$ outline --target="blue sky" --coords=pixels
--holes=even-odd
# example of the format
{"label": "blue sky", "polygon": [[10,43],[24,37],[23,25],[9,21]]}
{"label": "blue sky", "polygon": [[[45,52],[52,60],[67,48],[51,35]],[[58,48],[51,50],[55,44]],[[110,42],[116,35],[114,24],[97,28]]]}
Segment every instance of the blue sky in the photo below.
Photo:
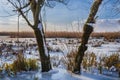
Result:
{"label": "blue sky", "polygon": [[[47,21],[47,25],[49,26],[48,30],[53,30],[53,28],[56,28],[58,30],[64,30],[64,26],[65,27],[67,24],[69,28],[69,24],[70,25],[77,21],[85,21],[83,20],[87,19],[90,9],[91,6],[94,0],[70,0],[68,4],[66,5],[65,5],[61,3],[56,3],[56,6],[53,8],[45,7],[45,9],[46,17],[42,17]],[[115,21],[120,19],[120,14],[118,15],[116,15],[114,14],[118,12],[114,9],[115,7],[113,6],[120,7],[118,3],[115,4],[115,1],[117,0],[103,0],[103,2],[99,9],[98,13],[96,14],[99,16],[98,19],[102,19],[103,20],[104,18],[105,23],[106,22],[105,20],[108,19],[112,19],[112,22],[115,18]],[[14,31],[18,29],[16,29],[17,23],[17,16],[13,16],[11,17],[0,17],[0,30],[3,31]],[[5,16],[10,14],[7,13],[13,14],[12,9],[12,8],[7,6],[9,5],[4,2],[7,0],[0,0],[0,16]],[[28,28],[27,24],[25,23],[24,19],[20,18],[20,30],[22,31],[24,30],[29,31],[25,29],[31,29],[30,30],[32,29]],[[108,27],[104,22],[102,25],[103,26]],[[119,24],[117,24],[119,30]],[[114,25],[116,24],[111,24],[111,26]],[[44,11],[41,12],[44,13]],[[61,29],[62,27],[63,29]]]}
{"label": "blue sky", "polygon": [[[88,14],[90,10],[90,8],[92,4],[93,0],[71,0],[68,4],[67,6],[62,4],[59,4],[57,5],[53,8],[48,8],[46,9],[47,17],[47,18],[49,22],[62,23],[69,23],[75,20],[78,20],[79,17],[80,21],[82,19],[86,19],[88,16]],[[117,0],[109,0],[109,1],[107,4],[106,1],[108,1],[108,0],[104,0],[104,1],[101,6],[97,15],[99,16],[99,19],[113,19],[120,18],[120,15],[116,15],[115,17],[115,11],[113,5],[114,7],[114,2]]]}
{"label": "blue sky", "polygon": [[53,8],[46,8],[46,12],[47,18],[49,22],[62,23],[71,23],[73,21],[79,19],[77,18],[82,19],[83,19],[87,18],[87,14],[85,13],[89,13],[89,7],[91,4],[90,2],[90,4],[86,1],[88,0],[80,0],[82,1],[78,0],[71,0],[67,5],[56,3],[56,6]]}

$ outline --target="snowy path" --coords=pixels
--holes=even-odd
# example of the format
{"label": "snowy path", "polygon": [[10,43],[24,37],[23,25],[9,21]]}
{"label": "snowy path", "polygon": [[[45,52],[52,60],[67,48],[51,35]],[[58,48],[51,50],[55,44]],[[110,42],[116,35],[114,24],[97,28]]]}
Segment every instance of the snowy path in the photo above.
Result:
{"label": "snowy path", "polygon": [[83,71],[82,75],[78,75],[67,72],[65,69],[61,69],[57,68],[58,69],[55,69],[49,72],[44,73],[38,72],[24,72],[19,74],[15,77],[7,77],[3,79],[0,79],[1,80],[120,80],[120,78],[116,78],[108,76],[98,75],[88,73],[84,72]]}

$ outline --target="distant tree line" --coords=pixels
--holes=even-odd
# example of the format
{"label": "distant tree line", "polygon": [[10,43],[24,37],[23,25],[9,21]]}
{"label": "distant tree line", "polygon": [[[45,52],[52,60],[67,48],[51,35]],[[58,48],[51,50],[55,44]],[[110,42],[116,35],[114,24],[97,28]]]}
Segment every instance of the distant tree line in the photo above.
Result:
{"label": "distant tree line", "polygon": [[32,32],[18,32],[20,33],[16,32],[0,32],[0,36],[10,36],[10,38],[15,38],[19,37],[22,38],[33,38],[34,37],[34,33]]}
{"label": "distant tree line", "polygon": [[[81,38],[82,34],[82,32],[68,32],[63,31],[59,32],[46,32],[45,35],[47,38]],[[91,37],[94,37],[99,38],[104,37],[106,39],[119,39],[120,37],[120,32],[95,32],[91,34]],[[0,32],[0,36],[10,36],[12,38],[20,37],[21,38],[34,38],[35,37],[33,32],[20,32],[19,34],[16,32]]]}
{"label": "distant tree line", "polygon": [[[47,32],[46,31],[45,36],[48,38],[81,38],[82,36],[82,32],[68,32],[64,31],[58,32],[49,32],[51,31]],[[108,40],[111,39],[120,39],[120,32],[95,32],[91,34],[91,37],[99,38],[103,37]],[[35,36],[33,32],[20,32],[19,34],[16,32],[0,32],[0,36],[10,36],[11,38],[15,38],[19,36],[21,38],[34,38]]]}

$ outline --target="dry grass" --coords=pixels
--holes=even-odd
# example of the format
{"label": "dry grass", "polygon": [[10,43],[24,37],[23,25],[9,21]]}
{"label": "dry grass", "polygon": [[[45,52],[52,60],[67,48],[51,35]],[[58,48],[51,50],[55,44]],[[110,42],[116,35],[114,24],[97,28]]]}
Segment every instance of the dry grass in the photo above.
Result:
{"label": "dry grass", "polygon": [[68,54],[67,55],[67,60],[66,64],[67,66],[67,70],[73,71],[73,66],[74,68],[75,63],[74,63],[77,52],[78,51],[72,51]]}
{"label": "dry grass", "polygon": [[[96,57],[94,53],[85,53],[82,63],[83,68],[86,69],[88,68],[86,67],[92,67],[92,66],[97,64],[96,61]],[[75,64],[74,60],[75,62],[75,56],[76,58],[77,51],[73,51],[71,52],[67,55],[67,62],[66,66],[67,64],[67,69],[71,71],[73,71],[73,68]]]}
{"label": "dry grass", "polygon": [[87,70],[87,67],[91,67],[94,66],[92,65],[97,66],[96,56],[95,53],[91,52],[86,52],[83,59],[82,64],[83,68]]}
{"label": "dry grass", "polygon": [[103,37],[107,40],[111,41],[112,40],[116,39],[120,39],[120,32],[103,32],[99,33],[92,33],[92,35],[90,36],[98,38]]}
{"label": "dry grass", "polygon": [[[81,38],[82,36],[82,32],[71,32],[61,31],[59,32],[46,32],[45,35],[47,38],[57,38],[55,37],[60,38]],[[103,37],[107,40],[111,39],[115,39],[120,38],[120,32],[101,32],[97,33],[99,32],[95,32],[91,34],[91,38],[92,37],[100,38]],[[19,35],[19,37],[23,38],[27,37],[31,38],[35,37],[33,32],[20,32]],[[8,35],[13,38],[18,36],[18,33],[16,32],[0,32],[0,35],[4,35],[2,36],[7,35]]]}
{"label": "dry grass", "polygon": [[5,64],[5,66],[4,67],[8,74],[11,72],[13,72],[15,74],[18,72],[22,71],[26,71],[37,70],[38,69],[37,60],[33,59],[28,59],[24,58],[24,56],[20,54],[16,57],[18,58],[11,64]]}
{"label": "dry grass", "polygon": [[119,53],[115,53],[111,55],[106,57],[103,57],[102,60],[104,62],[104,66],[108,67],[109,69],[111,66],[115,66],[118,70],[120,67],[120,54]]}

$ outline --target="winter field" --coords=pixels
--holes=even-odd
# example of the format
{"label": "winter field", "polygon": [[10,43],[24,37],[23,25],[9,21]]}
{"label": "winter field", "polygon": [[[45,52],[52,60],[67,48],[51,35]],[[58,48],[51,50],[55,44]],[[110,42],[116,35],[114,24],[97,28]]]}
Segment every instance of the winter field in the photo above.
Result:
{"label": "winter field", "polygon": [[[99,71],[98,66],[99,65],[95,66],[94,65],[86,67],[86,69],[82,68],[82,75],[78,75],[74,74],[67,70],[67,66],[66,62],[68,61],[67,56],[69,54],[73,51],[75,51],[77,50],[79,45],[80,45],[81,40],[80,39],[72,38],[47,38],[46,41],[49,52],[51,59],[51,61],[53,68],[54,69],[48,72],[41,73],[40,67],[40,62],[38,50],[35,38],[19,38],[19,43],[18,40],[15,38],[5,38],[0,40],[0,80],[120,80],[120,79],[118,76],[118,70],[113,66],[109,67],[111,68],[104,68],[106,67],[102,66],[102,72],[100,75],[100,69]],[[96,57],[95,61],[99,64],[104,65],[104,63],[102,60],[103,57],[111,56],[113,54],[119,54],[119,60],[120,58],[120,39],[117,39],[112,42],[105,41],[103,38],[97,39],[90,38],[88,42],[88,51],[87,49],[86,53],[94,53]],[[8,72],[5,71],[5,65],[8,64],[12,64],[16,59],[16,55],[18,55],[19,54],[23,54],[25,58],[30,59],[36,59],[37,61],[37,65],[39,65],[39,69],[36,71],[27,71],[17,72],[17,74],[15,76],[11,71],[9,75],[8,76]],[[116,62],[115,64],[119,63],[120,62]]]}

